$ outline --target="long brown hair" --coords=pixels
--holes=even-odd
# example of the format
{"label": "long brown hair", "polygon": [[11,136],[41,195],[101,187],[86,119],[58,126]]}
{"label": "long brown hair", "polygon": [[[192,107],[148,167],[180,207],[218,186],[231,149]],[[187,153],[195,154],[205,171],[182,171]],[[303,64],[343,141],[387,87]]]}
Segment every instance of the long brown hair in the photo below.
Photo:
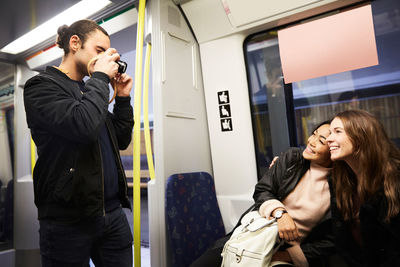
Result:
{"label": "long brown hair", "polygon": [[357,193],[362,204],[376,193],[382,189],[387,202],[388,208],[385,220],[388,220],[397,215],[400,211],[400,150],[391,142],[382,125],[375,117],[366,111],[358,110],[347,110],[336,115],[342,122],[346,133],[353,145],[353,155],[359,165],[360,172],[357,177],[347,163],[341,160],[334,162],[332,172],[333,181],[337,200],[337,205],[345,220],[350,220],[354,219],[354,212],[355,208],[353,203],[352,194]]}

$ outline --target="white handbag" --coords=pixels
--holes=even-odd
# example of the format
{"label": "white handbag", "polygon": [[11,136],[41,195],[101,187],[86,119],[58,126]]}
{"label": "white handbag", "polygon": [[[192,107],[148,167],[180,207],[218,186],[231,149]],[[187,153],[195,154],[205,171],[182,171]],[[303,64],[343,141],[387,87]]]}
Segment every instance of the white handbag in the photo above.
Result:
{"label": "white handbag", "polygon": [[272,255],[278,250],[281,243],[278,234],[278,230],[276,218],[269,220],[261,216],[258,211],[251,211],[242,218],[241,223],[234,231],[230,239],[225,244],[221,255],[223,259],[221,267],[238,267],[242,266],[251,267],[270,267]]}

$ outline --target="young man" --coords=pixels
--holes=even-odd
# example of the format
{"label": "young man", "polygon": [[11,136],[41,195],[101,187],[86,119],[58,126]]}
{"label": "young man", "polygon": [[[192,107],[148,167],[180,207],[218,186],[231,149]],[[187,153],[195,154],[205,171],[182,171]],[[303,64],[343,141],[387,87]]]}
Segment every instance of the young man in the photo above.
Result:
{"label": "young man", "polygon": [[[67,27],[66,24],[58,29],[57,45],[63,49],[65,54],[59,67],[47,67],[45,71],[27,81],[24,90],[24,99],[28,126],[31,130],[32,137],[37,147],[38,157],[33,174],[34,184],[35,203],[38,209],[38,218],[40,222],[40,247],[43,266],[88,266],[90,257],[97,266],[132,267],[132,234],[122,207],[131,208],[127,195],[126,179],[119,155],[119,149],[124,149],[130,144],[133,125],[133,112],[130,103],[130,93],[133,83],[132,78],[125,74],[118,73],[118,65],[115,61],[120,59],[117,51],[110,47],[110,40],[106,31],[91,20],[80,20]],[[108,112],[109,88],[110,80],[117,92],[113,113]],[[92,75],[85,83],[81,80],[88,75]],[[95,57],[99,58],[92,63],[87,64]]]}

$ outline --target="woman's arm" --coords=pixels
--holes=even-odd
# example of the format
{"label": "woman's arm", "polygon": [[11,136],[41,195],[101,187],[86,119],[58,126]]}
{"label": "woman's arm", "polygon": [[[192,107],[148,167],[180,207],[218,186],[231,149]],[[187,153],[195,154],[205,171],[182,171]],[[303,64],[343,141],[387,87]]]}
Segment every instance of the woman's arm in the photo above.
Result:
{"label": "woman's arm", "polygon": [[332,232],[332,219],[327,219],[318,225],[314,227],[310,233],[300,246],[303,253],[310,265],[318,266],[319,262],[325,257],[329,256],[335,253],[334,236]]}

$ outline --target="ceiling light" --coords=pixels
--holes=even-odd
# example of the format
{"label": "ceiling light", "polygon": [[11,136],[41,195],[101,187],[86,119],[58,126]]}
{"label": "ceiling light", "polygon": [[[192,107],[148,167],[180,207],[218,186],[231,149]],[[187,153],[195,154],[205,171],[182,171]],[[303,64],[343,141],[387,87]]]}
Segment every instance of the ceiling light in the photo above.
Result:
{"label": "ceiling light", "polygon": [[17,39],[10,43],[0,50],[2,52],[13,54],[17,54],[27,50],[32,47],[50,38],[56,34],[58,28],[64,24],[69,25],[78,20],[87,18],[97,12],[111,3],[111,1],[107,0],[82,0],[73,6],[64,11]]}

